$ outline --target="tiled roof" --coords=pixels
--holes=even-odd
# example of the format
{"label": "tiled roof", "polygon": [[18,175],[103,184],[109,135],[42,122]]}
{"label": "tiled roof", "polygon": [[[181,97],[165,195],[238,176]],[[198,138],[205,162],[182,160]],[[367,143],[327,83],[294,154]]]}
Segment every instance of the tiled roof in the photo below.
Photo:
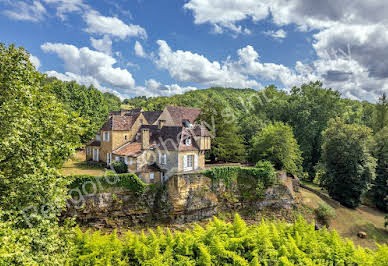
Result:
{"label": "tiled roof", "polygon": [[192,145],[184,145],[184,139],[188,136],[192,136],[192,133],[188,130],[181,126],[163,126],[160,130],[157,125],[144,125],[140,128],[148,128],[150,132],[150,144],[160,148],[158,149],[166,149],[172,151],[183,151],[198,150],[199,148],[193,137],[192,141]]}
{"label": "tiled roof", "polygon": [[140,173],[160,171],[162,172],[166,171],[162,169],[155,163],[152,163],[154,164],[148,165],[147,164],[136,170],[136,173]]}
{"label": "tiled roof", "polygon": [[176,126],[181,126],[183,121],[187,119],[192,125],[199,115],[202,109],[198,108],[185,107],[169,106],[165,107],[170,114],[174,122],[175,127]]}
{"label": "tiled roof", "polygon": [[194,133],[195,136],[210,137],[211,137],[210,133],[209,132],[205,126],[203,125],[195,124],[197,125],[194,125],[193,129],[192,129]]}
{"label": "tiled roof", "polygon": [[123,156],[131,156],[135,157],[139,155],[141,152],[141,143],[139,142],[131,142],[133,143],[128,143],[123,145],[112,152],[114,155]]}
{"label": "tiled roof", "polygon": [[112,115],[108,120],[102,127],[101,130],[106,131],[112,130],[119,131],[130,130],[135,120],[136,120],[134,116],[128,116]]}
{"label": "tiled roof", "polygon": [[152,124],[159,118],[163,111],[144,111],[143,114],[146,119],[150,125],[151,124]]}
{"label": "tiled roof", "polygon": [[86,142],[86,146],[100,146],[101,144],[101,142],[95,139],[92,140],[87,143]]}

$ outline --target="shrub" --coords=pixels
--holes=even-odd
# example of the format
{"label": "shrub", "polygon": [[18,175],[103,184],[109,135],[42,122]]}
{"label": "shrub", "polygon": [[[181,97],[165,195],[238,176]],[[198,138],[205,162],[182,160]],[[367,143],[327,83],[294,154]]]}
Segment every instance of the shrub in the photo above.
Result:
{"label": "shrub", "polygon": [[320,204],[319,207],[314,210],[315,214],[320,221],[326,225],[328,225],[329,222],[331,218],[335,217],[335,210],[331,207],[325,203],[324,204]]}
{"label": "shrub", "polygon": [[263,160],[256,163],[255,167],[259,172],[258,174],[260,175],[262,180],[263,180],[264,186],[268,187],[276,183],[277,174],[273,165],[271,162],[264,160]]}
{"label": "shrub", "polygon": [[112,168],[117,174],[128,173],[128,167],[124,162],[120,161],[114,161],[111,165]]}
{"label": "shrub", "polygon": [[84,233],[78,229],[74,240],[76,248],[71,258],[72,265],[388,265],[388,246],[382,245],[375,251],[354,246],[352,242],[343,240],[335,231],[320,230],[316,231],[313,224],[308,224],[304,219],[298,218],[292,226],[284,222],[273,222],[265,221],[249,226],[236,214],[233,223],[227,223],[214,217],[205,228],[198,225],[192,229],[181,232],[177,231],[172,234],[169,229],[163,230],[159,228],[155,231],[149,229],[148,234],[142,233],[128,232],[119,239],[115,231],[111,234],[103,234],[98,231]]}
{"label": "shrub", "polygon": [[79,190],[83,194],[102,192],[109,188],[116,187],[121,187],[129,190],[137,194],[142,194],[148,187],[148,185],[141,181],[139,177],[138,178],[136,174],[130,173],[124,174],[117,174],[101,176],[82,175],[74,176],[69,177],[73,180],[69,186],[70,189],[75,190]]}

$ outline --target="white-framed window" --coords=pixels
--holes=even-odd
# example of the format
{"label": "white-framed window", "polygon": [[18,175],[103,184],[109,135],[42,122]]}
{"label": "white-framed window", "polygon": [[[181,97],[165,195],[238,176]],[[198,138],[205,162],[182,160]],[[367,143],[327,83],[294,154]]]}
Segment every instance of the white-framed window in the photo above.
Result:
{"label": "white-framed window", "polygon": [[185,155],[183,158],[183,169],[184,171],[188,171],[193,170],[193,157],[195,156],[191,155]]}
{"label": "white-framed window", "polygon": [[103,141],[108,142],[110,141],[110,132],[103,132]]}
{"label": "white-framed window", "polygon": [[190,146],[192,143],[191,137],[187,137],[185,140],[185,145]]}
{"label": "white-framed window", "polygon": [[149,175],[150,180],[154,180],[155,176],[154,172],[151,172]]}
{"label": "white-framed window", "polygon": [[167,154],[165,153],[159,153],[159,164],[167,164]]}

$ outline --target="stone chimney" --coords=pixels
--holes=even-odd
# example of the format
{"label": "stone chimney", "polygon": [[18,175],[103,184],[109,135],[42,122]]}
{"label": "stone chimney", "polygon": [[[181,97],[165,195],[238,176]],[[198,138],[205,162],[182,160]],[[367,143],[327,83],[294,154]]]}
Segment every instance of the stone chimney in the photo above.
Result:
{"label": "stone chimney", "polygon": [[150,140],[150,136],[149,129],[147,128],[142,128],[141,131],[141,141],[143,151],[144,149],[148,149]]}
{"label": "stone chimney", "polygon": [[161,129],[165,124],[166,120],[159,120],[158,123],[158,128]]}

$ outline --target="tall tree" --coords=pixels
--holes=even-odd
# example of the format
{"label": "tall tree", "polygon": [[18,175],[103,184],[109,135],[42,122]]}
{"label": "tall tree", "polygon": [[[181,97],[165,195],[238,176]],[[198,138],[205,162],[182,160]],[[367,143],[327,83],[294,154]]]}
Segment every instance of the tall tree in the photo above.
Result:
{"label": "tall tree", "polygon": [[375,135],[375,143],[373,151],[373,155],[377,160],[376,174],[376,178],[373,183],[373,187],[372,189],[374,202],[378,208],[386,212],[388,211],[386,199],[388,195],[388,134],[388,127],[385,127]]}
{"label": "tall tree", "polygon": [[5,264],[61,264],[66,256],[66,249],[63,244],[66,234],[58,227],[57,217],[64,206],[67,193],[66,180],[60,177],[57,170],[79,144],[80,120],[77,116],[62,109],[62,105],[56,101],[55,97],[40,86],[43,76],[35,70],[29,60],[29,54],[22,48],[0,44],[0,228],[6,227],[8,231],[6,235],[0,234],[0,242],[6,241],[7,245],[23,246],[10,256]]}
{"label": "tall tree", "polygon": [[370,183],[375,178],[375,172],[376,160],[371,156],[372,132],[370,128],[361,125],[353,124],[346,124],[339,118],[330,120],[328,127],[323,133],[323,143],[322,150],[321,167],[324,173],[321,177],[321,181],[323,185],[328,191],[330,196],[344,205],[350,207],[357,207],[360,203],[362,194],[367,190]]}
{"label": "tall tree", "polygon": [[207,100],[203,106],[198,121],[206,123],[210,132],[214,136],[212,139],[212,147],[207,155],[212,161],[239,162],[243,160],[245,155],[245,148],[243,142],[243,138],[237,133],[238,131],[233,113],[229,109],[225,107],[226,105],[221,102],[216,102],[212,100]]}
{"label": "tall tree", "polygon": [[265,160],[271,161],[278,170],[285,170],[290,173],[299,174],[302,172],[302,161],[301,152],[293,133],[292,128],[288,125],[281,122],[275,122],[267,126],[257,133],[257,134],[252,140],[252,148],[250,152],[250,160],[254,162]]}
{"label": "tall tree", "polygon": [[74,81],[68,82],[61,81],[54,78],[45,78],[42,83],[46,89],[56,96],[58,102],[62,102],[67,112],[77,112],[77,114],[85,120],[82,126],[84,130],[81,136],[81,141],[84,143],[88,141],[94,137],[96,133],[105,121],[109,111],[120,109],[121,101],[118,97],[110,93],[103,94],[93,86],[86,87],[78,84]]}
{"label": "tall tree", "polygon": [[322,88],[322,82],[310,82],[312,83],[302,85],[301,87],[295,87],[292,89],[286,110],[287,121],[292,127],[303,154],[303,169],[308,172],[311,179],[315,178],[315,172],[314,168],[320,159],[321,153],[322,139],[321,132],[326,129],[328,121],[332,118],[339,116],[341,112],[340,97],[339,92],[329,89]]}
{"label": "tall tree", "polygon": [[377,132],[384,128],[384,127],[388,125],[388,101],[387,97],[385,93],[383,93],[381,97],[380,96],[376,107],[376,111],[375,128],[374,128],[376,133]]}

